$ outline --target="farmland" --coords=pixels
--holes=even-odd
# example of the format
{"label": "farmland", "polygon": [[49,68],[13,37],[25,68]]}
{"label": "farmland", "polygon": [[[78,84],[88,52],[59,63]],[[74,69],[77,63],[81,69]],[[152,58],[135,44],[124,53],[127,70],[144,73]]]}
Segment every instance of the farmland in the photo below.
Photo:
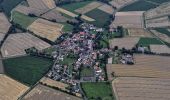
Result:
{"label": "farmland", "polygon": [[155,38],[149,38],[144,37],[140,38],[139,42],[136,44],[144,46],[148,46],[152,44],[163,44],[159,39]]}
{"label": "farmland", "polygon": [[38,19],[31,24],[28,28],[28,30],[32,31],[33,33],[43,38],[45,38],[49,40],[54,42],[61,34],[61,31],[63,27],[63,25],[58,23],[50,22],[50,21],[39,18],[40,19]]}
{"label": "farmland", "polygon": [[5,71],[7,74],[8,75],[13,78],[19,81],[20,82],[25,84],[29,86],[32,85],[34,85],[40,78],[46,74],[50,67],[51,65],[52,67],[53,62],[51,60],[43,58],[29,56],[25,56],[23,57],[19,57],[15,58],[5,59],[3,62]]}
{"label": "farmland", "polygon": [[150,100],[169,100],[170,98],[170,94],[169,96],[170,90],[170,86],[167,84],[170,84],[170,80],[168,79],[152,78],[144,78],[128,77],[119,77],[121,78],[116,78],[112,83],[113,88],[115,91],[117,95],[116,98],[118,100]]}
{"label": "farmland", "polygon": [[[107,13],[103,11],[98,9],[95,9],[85,14],[86,15],[91,18],[95,19],[95,21],[91,22],[89,22],[97,26],[98,27],[102,27],[107,24],[110,19],[110,14]],[[97,15],[97,16],[96,17],[96,15]]]}
{"label": "farmland", "polygon": [[28,33],[18,33],[14,34],[10,34],[7,38],[5,42],[3,44],[1,48],[1,52],[3,57],[11,57],[24,55],[26,54],[25,49],[31,48],[34,47],[39,50],[42,50],[46,48],[50,47],[50,44],[47,43],[32,35]]}
{"label": "farmland", "polygon": [[19,96],[20,97],[25,91],[26,93],[26,91],[29,87],[26,86],[12,79],[5,75],[0,75],[0,81],[1,79],[0,83],[0,87],[1,85],[0,90],[1,90],[0,93],[0,99],[3,100],[17,100]]}
{"label": "farmland", "polygon": [[84,77],[92,77],[93,75],[93,70],[90,68],[83,68],[80,73],[81,75],[79,76]]}
{"label": "farmland", "polygon": [[126,6],[120,9],[119,11],[144,11],[157,7],[158,5],[148,2],[144,0],[140,0],[136,2]]}
{"label": "farmland", "polygon": [[12,21],[16,24],[20,25],[22,28],[27,29],[27,27],[33,23],[37,18],[35,17],[30,17],[19,12],[14,11],[12,14]]}
{"label": "farmland", "polygon": [[41,85],[37,85],[34,89],[29,92],[23,99],[24,100],[81,100],[83,99],[70,95],[65,93],[57,90],[55,90],[51,88]]}
{"label": "farmland", "polygon": [[3,1],[0,5],[3,9],[6,15],[9,17],[11,14],[10,14],[13,8],[14,8],[21,2],[25,0],[3,0]]}
{"label": "farmland", "polygon": [[138,29],[130,28],[132,29],[128,29],[129,36],[140,37],[153,37],[151,33],[146,30],[142,29]]}
{"label": "farmland", "polygon": [[160,33],[164,34],[170,37],[170,30],[169,32],[167,28],[156,28],[155,30]]}
{"label": "farmland", "polygon": [[113,100],[114,99],[112,91],[110,84],[110,83],[105,82],[97,83],[92,83],[86,82],[88,83],[81,83],[83,91],[84,91],[88,99],[91,100],[95,99],[100,98],[103,100]]}

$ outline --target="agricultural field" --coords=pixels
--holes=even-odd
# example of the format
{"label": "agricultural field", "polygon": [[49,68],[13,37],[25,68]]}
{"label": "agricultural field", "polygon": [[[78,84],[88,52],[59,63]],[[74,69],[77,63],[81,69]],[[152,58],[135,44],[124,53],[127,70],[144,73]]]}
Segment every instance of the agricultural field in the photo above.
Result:
{"label": "agricultural field", "polygon": [[0,99],[3,100],[16,100],[24,93],[30,88],[16,81],[5,75],[1,75],[0,73],[0,81],[1,79],[0,84],[0,91],[1,89],[0,94]]}
{"label": "agricultural field", "polygon": [[109,14],[113,14],[114,10],[112,7],[106,4],[103,5],[97,8]]}
{"label": "agricultural field", "polygon": [[47,20],[41,19],[40,18],[38,19],[31,24],[28,28],[28,30],[32,31],[33,33],[43,38],[45,38],[51,41],[55,42],[57,38],[61,35],[61,33],[63,26],[62,24],[51,22]]}
{"label": "agricultural field", "polygon": [[93,69],[89,68],[83,68],[82,70],[81,68],[80,76],[83,77],[93,77],[94,76],[93,73],[94,73]]}
{"label": "agricultural field", "polygon": [[112,23],[112,27],[116,27],[115,28],[118,26],[123,26],[125,28],[143,28],[144,24],[143,26],[143,19],[144,21],[143,14],[145,12],[141,11],[130,11],[128,12],[117,12],[115,15],[115,19]]}
{"label": "agricultural field", "polygon": [[119,77],[121,78],[116,78],[112,83],[113,90],[115,91],[116,97],[117,100],[149,100],[169,100],[170,98],[170,94],[169,96],[170,90],[170,86],[167,84],[170,84],[170,80],[168,79],[152,78],[144,78],[128,77]]}
{"label": "agricultural field", "polygon": [[146,0],[154,3],[160,4],[165,3],[170,1],[168,0]]}
{"label": "agricultural field", "polygon": [[88,83],[82,82],[84,83],[81,83],[82,88],[85,93],[86,97],[87,95],[88,100],[100,99],[103,100],[114,100],[114,98],[111,87],[110,83],[106,82],[93,83],[87,82]]}
{"label": "agricultural field", "polygon": [[65,93],[51,88],[45,86],[38,84],[40,85],[38,85],[27,94],[23,99],[24,100],[81,100],[83,99],[70,95]]}
{"label": "agricultural field", "polygon": [[25,49],[31,48],[34,47],[39,50],[42,50],[47,48],[51,46],[51,45],[38,38],[34,36],[29,33],[18,33],[14,34],[10,34],[7,38],[5,42],[3,44],[1,48],[1,53],[3,57],[11,57],[24,55],[26,54]]}
{"label": "agricultural field", "polygon": [[110,21],[110,17],[111,15],[99,9],[95,9],[85,14],[87,16],[96,20],[92,22],[88,22],[91,23],[97,26],[98,27],[104,27],[107,23],[108,25],[108,21]]}
{"label": "agricultural field", "polygon": [[64,26],[62,29],[63,32],[72,32],[73,28],[73,26],[67,23],[62,23]]}
{"label": "agricultural field", "polygon": [[168,28],[156,28],[155,30],[160,33],[164,34],[170,37],[170,32]]}
{"label": "agricultural field", "polygon": [[[151,78],[149,77],[156,78],[169,78],[170,76],[169,67],[170,61],[169,63],[170,58],[165,56],[149,55],[134,55],[135,63],[136,64],[129,66],[131,65],[114,64],[108,64],[107,67],[107,72],[108,78],[109,80],[113,80],[115,77],[115,76],[118,77],[146,77]],[[114,77],[112,74],[114,72]]]}
{"label": "agricultural field", "polygon": [[134,37],[153,37],[153,35],[151,33],[146,30],[142,29],[138,29],[130,28],[132,29],[128,29],[128,35]]}
{"label": "agricultural field", "polygon": [[124,7],[119,10],[119,11],[123,12],[122,11],[126,12],[124,11],[146,11],[150,9],[154,8],[158,6],[157,4],[150,2],[145,1],[147,0],[140,0]]}
{"label": "agricultural field", "polygon": [[166,45],[150,45],[150,51],[154,53],[163,54],[170,54],[170,48]]}
{"label": "agricultural field", "polygon": [[116,38],[109,41],[110,47],[111,48],[115,48],[113,47],[118,46],[120,48],[132,49],[138,42],[139,41],[139,37],[126,37],[124,38]]}
{"label": "agricultural field", "polygon": [[141,37],[137,44],[140,45],[147,47],[147,46],[155,44],[159,45],[164,44],[157,38],[153,38]]}
{"label": "agricultural field", "polygon": [[38,81],[46,74],[51,67],[53,63],[53,61],[49,59],[37,57],[29,56],[25,56],[23,57],[11,58],[3,60],[4,67],[6,74],[22,83],[23,83],[29,86],[33,85]]}
{"label": "agricultural field", "polygon": [[37,18],[38,17],[30,17],[26,15],[16,11],[14,11],[13,13],[12,11],[12,15],[11,18],[12,16],[12,21],[16,24],[20,25],[22,28],[27,29],[27,27],[33,23]]}
{"label": "agricultural field", "polygon": [[12,14],[11,13],[12,9],[16,7],[17,5],[23,1],[25,0],[3,0],[3,1],[0,5],[3,9],[3,10],[8,17]]}

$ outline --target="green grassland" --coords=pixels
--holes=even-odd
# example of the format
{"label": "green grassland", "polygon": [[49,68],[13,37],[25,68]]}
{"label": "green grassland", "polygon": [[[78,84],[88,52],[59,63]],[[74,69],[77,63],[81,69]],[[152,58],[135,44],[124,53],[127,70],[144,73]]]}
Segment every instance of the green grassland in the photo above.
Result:
{"label": "green grassland", "polygon": [[154,44],[159,44],[157,45],[163,44],[161,41],[156,38],[149,38],[144,37],[140,38],[140,39],[137,44],[140,45],[144,46],[148,46]]}
{"label": "green grassland", "polygon": [[3,10],[7,16],[11,16],[10,15],[11,10],[17,6],[17,5],[23,1],[25,0],[3,0],[3,1],[0,5],[3,9]]}
{"label": "green grassland", "polygon": [[159,32],[163,34],[165,34],[170,37],[170,32],[165,28],[158,28],[154,29],[158,32]]}
{"label": "green grassland", "polygon": [[3,62],[5,69],[6,74],[22,83],[23,83],[29,86],[32,85],[34,85],[40,78],[44,76],[51,67],[53,63],[53,61],[48,59],[37,57],[27,56],[23,56],[25,57],[20,57],[7,59],[3,60]]}
{"label": "green grassland", "polygon": [[82,88],[85,93],[86,97],[87,95],[88,100],[114,100],[114,99],[111,86],[109,83],[105,82],[93,83],[88,82],[86,83],[81,83]]}
{"label": "green grassland", "polygon": [[104,27],[110,20],[110,14],[107,13],[103,11],[98,9],[95,9],[85,14],[87,16],[92,18],[96,20],[97,21],[89,22],[90,23],[91,23],[97,26],[98,27]]}
{"label": "green grassland", "polygon": [[12,14],[12,20],[15,24],[19,24],[22,28],[27,29],[27,27],[33,23],[37,18],[38,17],[30,17],[26,15],[16,11],[15,10]]}
{"label": "green grassland", "polygon": [[61,6],[61,8],[65,9],[71,12],[76,13],[75,10],[77,9],[85,6],[94,1],[84,1],[82,2],[78,2],[64,5]]}
{"label": "green grassland", "polygon": [[89,68],[83,68],[80,73],[81,75],[79,76],[84,77],[93,77],[93,69]]}
{"label": "green grassland", "polygon": [[146,11],[153,8],[157,7],[157,5],[152,3],[150,3],[144,0],[140,0],[136,2],[126,6],[120,9],[119,11]]}
{"label": "green grassland", "polygon": [[73,30],[73,26],[67,23],[63,23],[64,26],[62,30],[64,32],[71,32]]}

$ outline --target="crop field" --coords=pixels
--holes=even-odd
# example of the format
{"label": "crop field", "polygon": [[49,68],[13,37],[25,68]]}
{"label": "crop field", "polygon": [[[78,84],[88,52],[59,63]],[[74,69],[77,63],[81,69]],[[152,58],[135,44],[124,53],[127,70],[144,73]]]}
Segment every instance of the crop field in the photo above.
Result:
{"label": "crop field", "polygon": [[3,100],[17,100],[18,98],[19,97],[25,92],[27,91],[29,87],[26,86],[12,79],[5,75],[0,75],[0,81],[1,79],[0,84],[0,91],[1,89],[0,94],[0,99]]}
{"label": "crop field", "polygon": [[132,29],[128,29],[128,32],[129,36],[140,37],[153,37],[153,35],[149,32],[143,29],[136,29],[130,28]]}
{"label": "crop field", "polygon": [[44,77],[39,81],[43,84],[45,84],[49,86],[58,88],[64,91],[69,91],[65,89],[68,87],[69,87],[69,85],[58,81],[56,81],[46,77]]}
{"label": "crop field", "polygon": [[138,43],[139,39],[138,37],[128,37],[124,38],[116,38],[109,41],[110,47],[111,48],[115,48],[113,47],[118,46],[119,48],[123,48],[123,47],[127,49],[131,49]]}
{"label": "crop field", "polygon": [[5,13],[0,13],[0,34],[6,34],[8,31],[11,25],[10,23],[4,14]]}
{"label": "crop field", "polygon": [[23,0],[3,0],[3,1],[0,5],[3,9],[5,13],[8,17],[11,15],[10,13],[12,9],[16,7],[20,2],[25,1]]}
{"label": "crop field", "polygon": [[144,46],[148,46],[154,44],[158,44],[159,45],[163,44],[160,40],[156,38],[151,38],[144,37],[140,38],[140,39],[137,44],[140,45]]}
{"label": "crop field", "polygon": [[170,1],[168,0],[146,0],[149,1],[154,2],[158,4],[160,4],[165,3]]}
{"label": "crop field", "polygon": [[129,66],[131,65],[114,64],[108,64],[107,67],[107,71],[108,79],[110,80],[114,79],[113,75],[112,74],[114,71],[114,75],[118,77],[146,77],[150,78],[148,77],[159,78],[169,78],[170,76],[170,71],[169,73],[170,69],[169,67],[170,61],[169,63],[170,58],[168,57],[162,56],[146,55],[134,55],[135,63],[136,64]]}
{"label": "crop field", "polygon": [[166,28],[156,28],[155,30],[160,33],[164,34],[170,37],[170,31]]}
{"label": "crop field", "polygon": [[96,8],[97,8],[103,4],[99,2],[92,2],[87,5],[83,7],[76,9],[75,12],[82,14],[84,14],[91,11]]}
{"label": "crop field", "polygon": [[84,77],[93,77],[93,70],[90,68],[83,68],[80,73],[81,75],[79,76]]}
{"label": "crop field", "polygon": [[51,88],[41,85],[38,85],[28,93],[23,99],[24,100],[81,100],[83,99],[70,95],[65,93]]}
{"label": "crop field", "polygon": [[170,79],[151,78],[143,78],[127,77],[119,77],[121,78],[116,78],[112,83],[113,90],[117,93],[115,93],[117,98],[115,99],[120,100],[169,100],[170,98],[170,94],[169,96],[170,90],[170,86],[167,84],[170,84]]}
{"label": "crop field", "polygon": [[45,38],[49,40],[54,42],[61,34],[61,31],[63,27],[63,25],[58,23],[51,22],[47,20],[41,19],[40,18],[38,19],[31,24],[28,28],[28,30],[32,31],[33,33],[43,38]]}
{"label": "crop field", "polygon": [[150,2],[144,1],[146,0],[140,0],[136,2],[126,6],[120,9],[119,11],[145,11],[156,7],[159,6]]}
{"label": "crop field", "polygon": [[153,53],[164,54],[170,54],[170,48],[166,45],[150,45],[150,49]]}
{"label": "crop field", "polygon": [[22,28],[27,29],[27,27],[33,23],[37,18],[38,17],[30,17],[19,12],[14,11],[12,14],[12,20],[15,24],[19,24]]}
{"label": "crop field", "polygon": [[114,10],[112,7],[106,4],[103,5],[97,8],[109,14],[113,14]]}
{"label": "crop field", "polygon": [[102,27],[107,24],[110,19],[110,17],[111,15],[103,11],[98,9],[95,9],[85,14],[87,16],[96,20],[92,22],[89,22],[97,26],[98,27]]}
{"label": "crop field", "polygon": [[71,32],[73,30],[73,26],[67,23],[63,23],[64,27],[62,29],[63,32]]}
{"label": "crop field", "polygon": [[29,86],[32,85],[34,85],[38,80],[44,76],[51,67],[53,63],[53,61],[48,59],[37,57],[27,56],[23,56],[25,57],[20,57],[7,59],[3,60],[4,67],[5,71],[7,74],[8,75],[13,78],[19,81],[20,82],[25,84]]}
{"label": "crop field", "polygon": [[1,52],[3,57],[11,57],[24,55],[26,54],[25,49],[32,48],[30,47],[34,47],[39,50],[42,50],[47,48],[50,47],[50,44],[49,44],[38,38],[28,33],[18,33],[16,34],[10,34],[7,38],[5,42],[3,44],[1,48]]}
{"label": "crop field", "polygon": [[85,93],[86,97],[87,95],[88,100],[93,100],[99,98],[102,100],[114,100],[114,99],[110,83],[105,82],[95,83],[86,82],[88,83],[83,82],[85,83],[81,83],[82,88]]}

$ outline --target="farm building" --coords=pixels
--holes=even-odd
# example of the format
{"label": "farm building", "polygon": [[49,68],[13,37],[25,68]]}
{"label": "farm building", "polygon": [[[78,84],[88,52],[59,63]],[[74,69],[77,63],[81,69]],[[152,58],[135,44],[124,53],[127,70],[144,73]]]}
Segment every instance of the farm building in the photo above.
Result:
{"label": "farm building", "polygon": [[28,30],[32,31],[33,33],[43,38],[45,38],[49,40],[54,42],[61,34],[61,31],[63,27],[63,25],[58,23],[51,22],[47,20],[41,19],[40,18],[38,19],[31,24],[28,28]]}
{"label": "farm building", "polygon": [[116,38],[109,41],[110,47],[111,48],[115,48],[113,47],[118,46],[120,48],[132,49],[138,42],[139,41],[139,37],[126,37],[124,38]]}
{"label": "farm building", "polygon": [[170,54],[170,48],[168,46],[164,45],[150,45],[150,48],[151,52],[161,54]]}
{"label": "farm building", "polygon": [[18,56],[27,54],[25,53],[25,49],[27,49],[33,47],[37,48],[38,50],[42,50],[46,48],[50,47],[50,44],[47,43],[32,35],[28,33],[19,33],[15,34],[11,34],[9,35],[4,43],[1,48],[1,52],[3,57],[7,57]]}
{"label": "farm building", "polygon": [[131,11],[129,12],[117,12],[115,15],[115,20],[113,21],[111,26],[115,28],[118,26],[123,26],[125,28],[143,28],[143,19],[144,21],[143,16],[143,11]]}
{"label": "farm building", "polygon": [[29,92],[23,99],[24,100],[41,100],[39,99],[44,100],[81,100],[83,99],[70,95],[65,93],[57,90],[55,90],[51,88],[41,85],[37,85],[34,89]]}
{"label": "farm building", "polygon": [[112,81],[113,77],[112,73],[114,72],[114,75],[120,77],[145,77],[162,78],[169,78],[170,76],[170,66],[169,68],[170,64],[170,59],[169,57],[152,55],[134,55],[135,63],[134,65],[130,65],[114,64],[108,64],[107,67],[107,71],[108,73],[107,74],[110,81],[111,79]]}
{"label": "farm building", "polygon": [[170,85],[170,79],[151,78],[146,78],[128,77],[119,77],[121,78],[117,78],[112,82],[112,86],[115,94],[116,100],[169,100],[170,98],[170,88],[169,83]]}
{"label": "farm building", "polygon": [[0,13],[0,41],[2,41],[4,37],[9,30],[9,29],[11,26],[11,25],[8,20],[4,14],[5,13]]}
{"label": "farm building", "polygon": [[21,95],[27,91],[29,87],[26,86],[10,78],[5,75],[0,75],[0,81],[1,79],[0,84],[0,91],[1,89],[0,94],[0,99],[3,100],[17,100]]}

